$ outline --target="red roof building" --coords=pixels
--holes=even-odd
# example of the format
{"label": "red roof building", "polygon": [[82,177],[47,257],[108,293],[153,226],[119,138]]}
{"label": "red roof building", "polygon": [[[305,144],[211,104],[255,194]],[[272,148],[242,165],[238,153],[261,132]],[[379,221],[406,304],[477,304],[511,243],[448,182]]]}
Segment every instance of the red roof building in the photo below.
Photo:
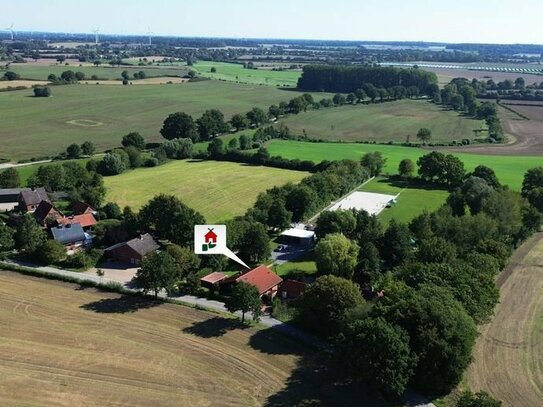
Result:
{"label": "red roof building", "polygon": [[238,276],[234,276],[223,282],[226,283],[237,283],[244,282],[254,286],[257,288],[261,296],[266,295],[272,299],[277,293],[279,285],[284,280],[263,264],[258,267]]}
{"label": "red roof building", "polygon": [[78,223],[84,228],[94,227],[97,223],[97,221],[91,213],[86,213],[84,214],[71,216],[58,219],[58,223],[61,225],[65,225]]}
{"label": "red roof building", "polygon": [[228,277],[227,274],[220,272],[213,272],[201,278],[200,281],[203,286],[210,288],[215,287],[222,281]]}
{"label": "red roof building", "polygon": [[299,297],[305,290],[307,286],[306,283],[294,280],[284,280],[279,287],[280,294],[282,299],[293,299]]}

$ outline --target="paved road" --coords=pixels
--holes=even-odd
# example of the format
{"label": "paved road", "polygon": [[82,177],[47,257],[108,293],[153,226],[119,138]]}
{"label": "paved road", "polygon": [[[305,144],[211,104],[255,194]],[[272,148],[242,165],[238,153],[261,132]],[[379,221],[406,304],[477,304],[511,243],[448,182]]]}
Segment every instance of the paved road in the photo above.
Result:
{"label": "paved road", "polygon": [[52,161],[50,158],[49,160],[45,160],[29,162],[21,163],[1,163],[0,165],[0,169],[3,169],[15,167],[20,167],[33,165],[51,162]]}

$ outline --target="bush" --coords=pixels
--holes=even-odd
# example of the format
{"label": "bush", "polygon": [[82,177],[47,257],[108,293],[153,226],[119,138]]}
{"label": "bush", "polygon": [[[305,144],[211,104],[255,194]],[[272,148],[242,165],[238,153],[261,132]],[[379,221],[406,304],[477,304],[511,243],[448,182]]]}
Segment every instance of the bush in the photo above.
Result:
{"label": "bush", "polygon": [[50,87],[44,86],[46,87],[35,87],[33,90],[35,98],[36,97],[50,97],[51,95],[51,91]]}
{"label": "bush", "polygon": [[92,263],[92,259],[87,255],[85,251],[81,250],[72,255],[68,256],[64,262],[67,267],[77,269],[87,269],[91,267]]}
{"label": "bush", "polygon": [[66,251],[63,245],[54,240],[47,240],[44,244],[39,247],[36,253],[36,258],[42,263],[48,265],[52,264],[56,264],[63,260],[66,256]]}

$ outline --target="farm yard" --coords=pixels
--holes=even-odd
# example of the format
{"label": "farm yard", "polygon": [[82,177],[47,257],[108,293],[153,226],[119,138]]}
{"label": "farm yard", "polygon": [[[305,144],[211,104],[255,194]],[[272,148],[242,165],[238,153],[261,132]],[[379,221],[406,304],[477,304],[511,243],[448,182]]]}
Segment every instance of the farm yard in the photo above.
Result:
{"label": "farm yard", "polygon": [[288,182],[298,182],[309,174],[301,171],[294,171],[226,162],[204,161],[174,161],[155,168],[138,169],[117,176],[105,178],[105,183],[108,193],[106,199],[118,203],[121,207],[128,205],[134,209],[138,209],[149,200],[159,193],[164,193],[176,195],[186,204],[202,213],[208,222],[224,221],[238,215],[242,215],[256,200],[257,195],[269,188],[282,185]]}
{"label": "farm yard", "polygon": [[[0,320],[4,329],[0,330],[0,375],[1,379],[0,396],[3,405],[54,405],[67,406],[81,405],[244,406],[262,405],[286,388],[291,374],[297,370],[299,360],[308,354],[301,346],[273,332],[260,333],[254,328],[242,327],[235,320],[177,305],[157,303],[136,297],[128,297],[71,284],[28,277],[0,270]],[[311,381],[297,384],[298,391],[314,391]]]}
{"label": "farm yard", "polygon": [[385,142],[390,141],[405,142],[408,136],[410,142],[415,143],[420,142],[416,137],[417,132],[422,126],[432,130],[432,142],[449,142],[454,140],[471,139],[476,138],[474,130],[480,130],[485,128],[483,121],[463,117],[456,112],[450,110],[446,110],[427,101],[402,100],[380,104],[367,105],[345,106],[337,108],[315,110],[287,117],[281,121],[296,135],[306,135],[310,138],[315,139],[354,141],[372,141]]}
{"label": "farm yard", "polygon": [[[418,158],[430,151],[420,148],[371,144],[349,143],[325,143],[277,140],[272,140],[267,145],[271,155],[279,155],[291,159],[310,160],[317,162],[324,160],[335,160],[348,159],[359,160],[366,152],[380,151],[387,160],[384,171],[389,174],[396,174],[399,162],[404,158],[408,158],[416,162]],[[521,161],[517,156],[498,156],[479,154],[459,153],[455,152],[454,155],[460,158],[464,163],[467,170],[472,170],[478,165],[485,165],[494,169],[501,183],[508,185],[515,190],[520,190],[524,173],[529,169],[541,165],[542,159],[537,156],[523,156]]]}
{"label": "farm yard", "polygon": [[508,266],[497,279],[500,290],[500,301],[496,308],[493,320],[488,324],[483,326],[474,351],[474,359],[467,375],[467,382],[474,391],[484,390],[503,402],[505,406],[539,407],[543,398],[543,373],[541,366],[543,347],[541,340],[543,325],[543,276],[540,269],[543,264],[543,233],[538,233],[528,241],[515,253]]}
{"label": "farm yard", "polygon": [[[2,114],[0,157],[15,160],[48,155],[56,155],[72,142],[79,143],[89,140],[96,144],[99,150],[118,146],[123,135],[131,131],[138,131],[149,141],[163,140],[159,132],[165,118],[172,112],[183,111],[193,115],[201,115],[206,109],[217,108],[224,113],[227,119],[235,113],[244,113],[256,106],[266,109],[270,105],[294,97],[300,93],[282,91],[274,87],[238,84],[218,81],[204,81],[192,83],[137,86],[66,85],[53,87],[53,98],[33,98],[31,90],[0,92],[0,110]],[[74,120],[90,120],[97,125],[74,124]]]}

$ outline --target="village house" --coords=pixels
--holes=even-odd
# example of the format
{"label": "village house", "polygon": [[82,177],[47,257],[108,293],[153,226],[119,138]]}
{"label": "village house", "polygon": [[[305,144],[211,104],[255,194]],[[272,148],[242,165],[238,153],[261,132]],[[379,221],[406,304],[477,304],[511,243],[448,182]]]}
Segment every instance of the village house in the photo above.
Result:
{"label": "village house", "polygon": [[129,264],[140,265],[145,256],[159,249],[158,243],[154,240],[150,234],[144,234],[129,241],[116,244],[105,249],[104,257],[110,261],[116,261]]}
{"label": "village house", "polygon": [[85,214],[66,216],[62,217],[57,220],[58,224],[62,225],[75,224],[77,223],[81,225],[83,229],[87,229],[92,227],[96,225],[98,220],[94,217],[92,213],[85,213]]}
{"label": "village house", "polygon": [[72,211],[74,215],[79,215],[90,214],[94,215],[96,214],[96,210],[88,204],[84,202],[78,201],[74,201],[72,204]]}
{"label": "village house", "polygon": [[38,206],[34,212],[34,216],[39,224],[43,227],[49,227],[54,226],[59,219],[64,218],[62,212],[55,208],[51,202],[45,201],[41,201]]}
{"label": "village house", "polygon": [[228,277],[227,274],[220,272],[213,272],[201,278],[200,281],[202,286],[211,289],[215,289],[219,287],[220,283]]}
{"label": "village house", "polygon": [[277,295],[280,283],[284,280],[276,274],[268,267],[264,265],[260,266],[242,274],[235,275],[226,279],[221,282],[222,286],[229,288],[236,284],[243,282],[255,286],[258,290],[261,297],[266,302],[270,301]]}
{"label": "village house", "polygon": [[51,202],[46,191],[44,187],[36,188],[20,192],[18,200],[19,205],[18,206],[21,211],[28,212],[34,212],[42,201]]}
{"label": "village house", "polygon": [[55,240],[66,247],[67,252],[72,252],[77,250],[82,247],[92,244],[92,237],[84,231],[80,224],[69,224],[65,226],[59,225],[50,229],[52,235]]}
{"label": "village house", "polygon": [[302,295],[306,288],[307,288],[307,284],[303,282],[298,281],[288,279],[290,280],[283,280],[279,287],[280,298],[283,300],[290,300],[295,299]]}

